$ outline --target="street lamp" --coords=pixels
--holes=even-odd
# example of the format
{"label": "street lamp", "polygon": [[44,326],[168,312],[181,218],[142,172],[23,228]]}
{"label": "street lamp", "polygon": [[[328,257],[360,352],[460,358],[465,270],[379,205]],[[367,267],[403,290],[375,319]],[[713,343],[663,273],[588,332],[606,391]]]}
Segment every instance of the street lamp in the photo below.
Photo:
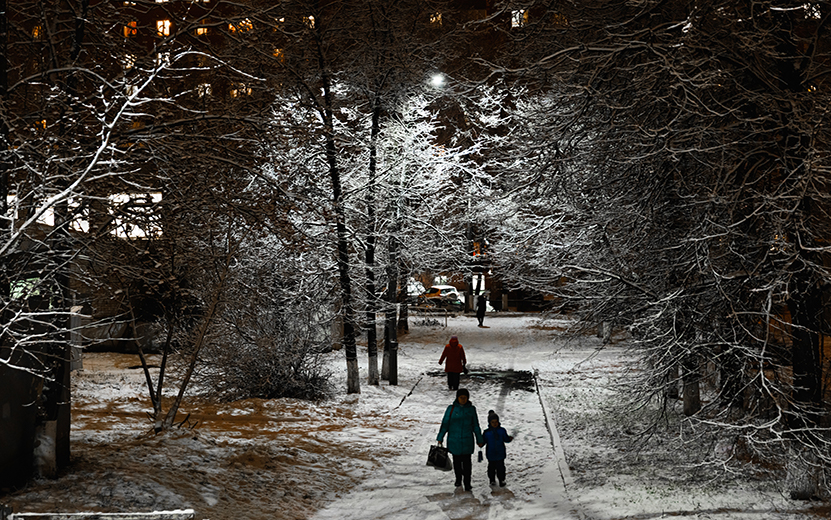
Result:
{"label": "street lamp", "polygon": [[440,88],[444,86],[445,82],[445,76],[441,73],[434,73],[430,79],[430,84],[435,88]]}

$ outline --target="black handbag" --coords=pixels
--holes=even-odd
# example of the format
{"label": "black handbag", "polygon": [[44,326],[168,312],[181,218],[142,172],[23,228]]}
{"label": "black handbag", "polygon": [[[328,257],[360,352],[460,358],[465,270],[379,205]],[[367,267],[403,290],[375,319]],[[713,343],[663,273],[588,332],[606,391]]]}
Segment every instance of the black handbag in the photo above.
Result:
{"label": "black handbag", "polygon": [[452,464],[449,453],[447,448],[439,445],[430,446],[427,462],[427,465],[432,466],[437,469],[444,471],[452,470]]}

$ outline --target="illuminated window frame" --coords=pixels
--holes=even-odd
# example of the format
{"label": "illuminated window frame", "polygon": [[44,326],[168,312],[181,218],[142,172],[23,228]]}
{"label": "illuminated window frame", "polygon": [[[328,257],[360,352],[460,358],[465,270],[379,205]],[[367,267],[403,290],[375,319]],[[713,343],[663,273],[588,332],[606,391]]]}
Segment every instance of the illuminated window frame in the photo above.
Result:
{"label": "illuminated window frame", "polygon": [[[114,228],[109,232],[119,238],[134,239],[159,237],[162,235],[161,216],[154,211],[154,207],[162,200],[162,195],[159,191],[149,193],[122,193],[109,195],[109,211],[113,218]],[[137,203],[132,206],[130,211],[143,221],[138,223],[119,216],[119,209],[130,203]]]}
{"label": "illuminated window frame", "polygon": [[525,26],[528,22],[528,13],[527,9],[520,9],[516,10],[513,10],[511,16],[511,28],[520,28]]}
{"label": "illuminated window frame", "polygon": [[124,54],[121,61],[123,69],[126,71],[133,69],[135,66],[137,58],[135,54]]}
{"label": "illuminated window frame", "polygon": [[171,25],[171,21],[168,19],[164,19],[162,20],[157,20],[156,24],[157,32],[158,36],[170,36]]}
{"label": "illuminated window frame", "polygon": [[822,19],[822,10],[820,4],[814,3],[806,3],[802,6],[805,13],[805,19],[818,20]]}
{"label": "illuminated window frame", "polygon": [[171,61],[171,57],[170,52],[158,52],[156,58],[156,67],[165,67],[170,65]]}
{"label": "illuminated window frame", "polygon": [[246,18],[234,23],[229,23],[228,28],[229,32],[234,33],[238,32],[242,33],[251,31],[254,28],[253,23],[250,19]]}
{"label": "illuminated window frame", "polygon": [[202,83],[197,86],[197,94],[199,98],[203,98],[212,94],[212,85],[209,83]]}
{"label": "illuminated window frame", "polygon": [[131,21],[124,25],[123,30],[123,34],[125,38],[133,37],[137,35],[137,21]]}
{"label": "illuminated window frame", "polygon": [[[20,207],[18,198],[16,194],[9,194],[7,197],[7,214],[4,216],[12,221],[12,225],[21,218],[19,216]],[[55,225],[55,212],[53,207],[47,207],[35,222],[52,227]],[[89,231],[89,224],[87,219],[82,215],[78,215],[70,224],[70,228],[76,231],[85,232]],[[77,211],[81,203],[71,198],[67,200],[70,210]],[[43,205],[33,208],[34,212],[39,212],[44,209]]]}
{"label": "illuminated window frame", "polygon": [[234,85],[233,85],[229,92],[230,96],[233,98],[243,97],[244,96],[251,95],[253,91],[251,87],[244,83],[239,83]]}

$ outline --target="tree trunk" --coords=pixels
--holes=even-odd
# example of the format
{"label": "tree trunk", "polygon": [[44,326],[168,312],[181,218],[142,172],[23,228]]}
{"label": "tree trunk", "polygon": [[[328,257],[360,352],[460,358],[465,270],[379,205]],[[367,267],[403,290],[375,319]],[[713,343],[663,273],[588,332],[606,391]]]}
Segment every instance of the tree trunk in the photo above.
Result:
{"label": "tree trunk", "polygon": [[821,324],[822,298],[820,287],[806,279],[808,275],[800,273],[794,277],[790,291],[791,297],[787,305],[791,314],[792,331],[793,402],[797,409],[791,417],[789,426],[793,429],[811,428],[817,424],[822,391],[821,385],[822,375],[819,332]]}
{"label": "tree trunk", "polygon": [[788,449],[786,468],[786,480],[785,485],[791,499],[796,500],[810,500],[818,495],[821,478],[820,464],[815,452],[801,444],[792,442]]}
{"label": "tree trunk", "polygon": [[683,372],[683,411],[686,416],[691,416],[698,412],[701,408],[700,387],[700,370],[697,359],[693,358],[689,358],[684,361]]}
{"label": "tree trunk", "polygon": [[398,336],[399,336],[409,333],[408,322],[408,279],[407,281],[408,276],[406,270],[399,268],[399,282],[400,290],[398,300],[399,304],[399,311],[397,327]]}
{"label": "tree trunk", "polygon": [[[371,134],[369,154],[369,175],[366,198],[367,226],[367,232],[365,256],[366,269],[366,298],[365,325],[367,337],[368,365],[368,383],[374,385],[380,384],[378,368],[375,291],[375,274],[374,270],[376,241],[375,226],[375,190],[377,159],[377,138],[380,127],[379,123],[381,105],[377,96],[373,103]],[[388,283],[388,291],[394,291],[392,284]]]}
{"label": "tree trunk", "polygon": [[677,399],[680,397],[679,390],[679,368],[676,363],[667,370],[666,381],[666,387],[665,394],[667,399]]}
{"label": "tree trunk", "polygon": [[[390,385],[398,385],[397,362],[397,353],[398,347],[397,330],[398,324],[397,301],[397,290],[390,290],[388,293],[388,304],[385,319],[385,360],[388,352],[388,380]],[[387,280],[398,281],[398,246],[395,234],[397,228],[393,231],[388,243],[388,253],[389,261],[387,267]]]}
{"label": "tree trunk", "polygon": [[320,42],[318,42],[317,55],[320,68],[322,72],[321,79],[323,95],[323,106],[319,108],[325,130],[325,154],[332,186],[332,200],[336,224],[337,246],[337,260],[341,295],[341,311],[343,319],[343,335],[342,342],[347,364],[347,394],[360,393],[360,384],[357,360],[356,331],[357,322],[351,294],[351,279],[349,269],[349,244],[341,181],[341,176],[337,161],[337,146],[335,136],[333,106],[330,81],[324,59]]}
{"label": "tree trunk", "polygon": [[390,350],[387,345],[386,321],[385,320],[384,339],[384,346],[382,358],[381,379],[388,381],[390,372],[390,362],[389,358]]}

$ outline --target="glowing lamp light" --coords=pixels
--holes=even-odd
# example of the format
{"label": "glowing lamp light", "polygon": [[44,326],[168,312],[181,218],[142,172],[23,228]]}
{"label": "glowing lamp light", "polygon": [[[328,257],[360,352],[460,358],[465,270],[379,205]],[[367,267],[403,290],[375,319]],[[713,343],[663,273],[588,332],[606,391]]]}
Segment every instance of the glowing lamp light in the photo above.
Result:
{"label": "glowing lamp light", "polygon": [[432,76],[430,80],[430,84],[435,88],[440,88],[444,86],[445,80],[444,76],[440,73],[437,73]]}

